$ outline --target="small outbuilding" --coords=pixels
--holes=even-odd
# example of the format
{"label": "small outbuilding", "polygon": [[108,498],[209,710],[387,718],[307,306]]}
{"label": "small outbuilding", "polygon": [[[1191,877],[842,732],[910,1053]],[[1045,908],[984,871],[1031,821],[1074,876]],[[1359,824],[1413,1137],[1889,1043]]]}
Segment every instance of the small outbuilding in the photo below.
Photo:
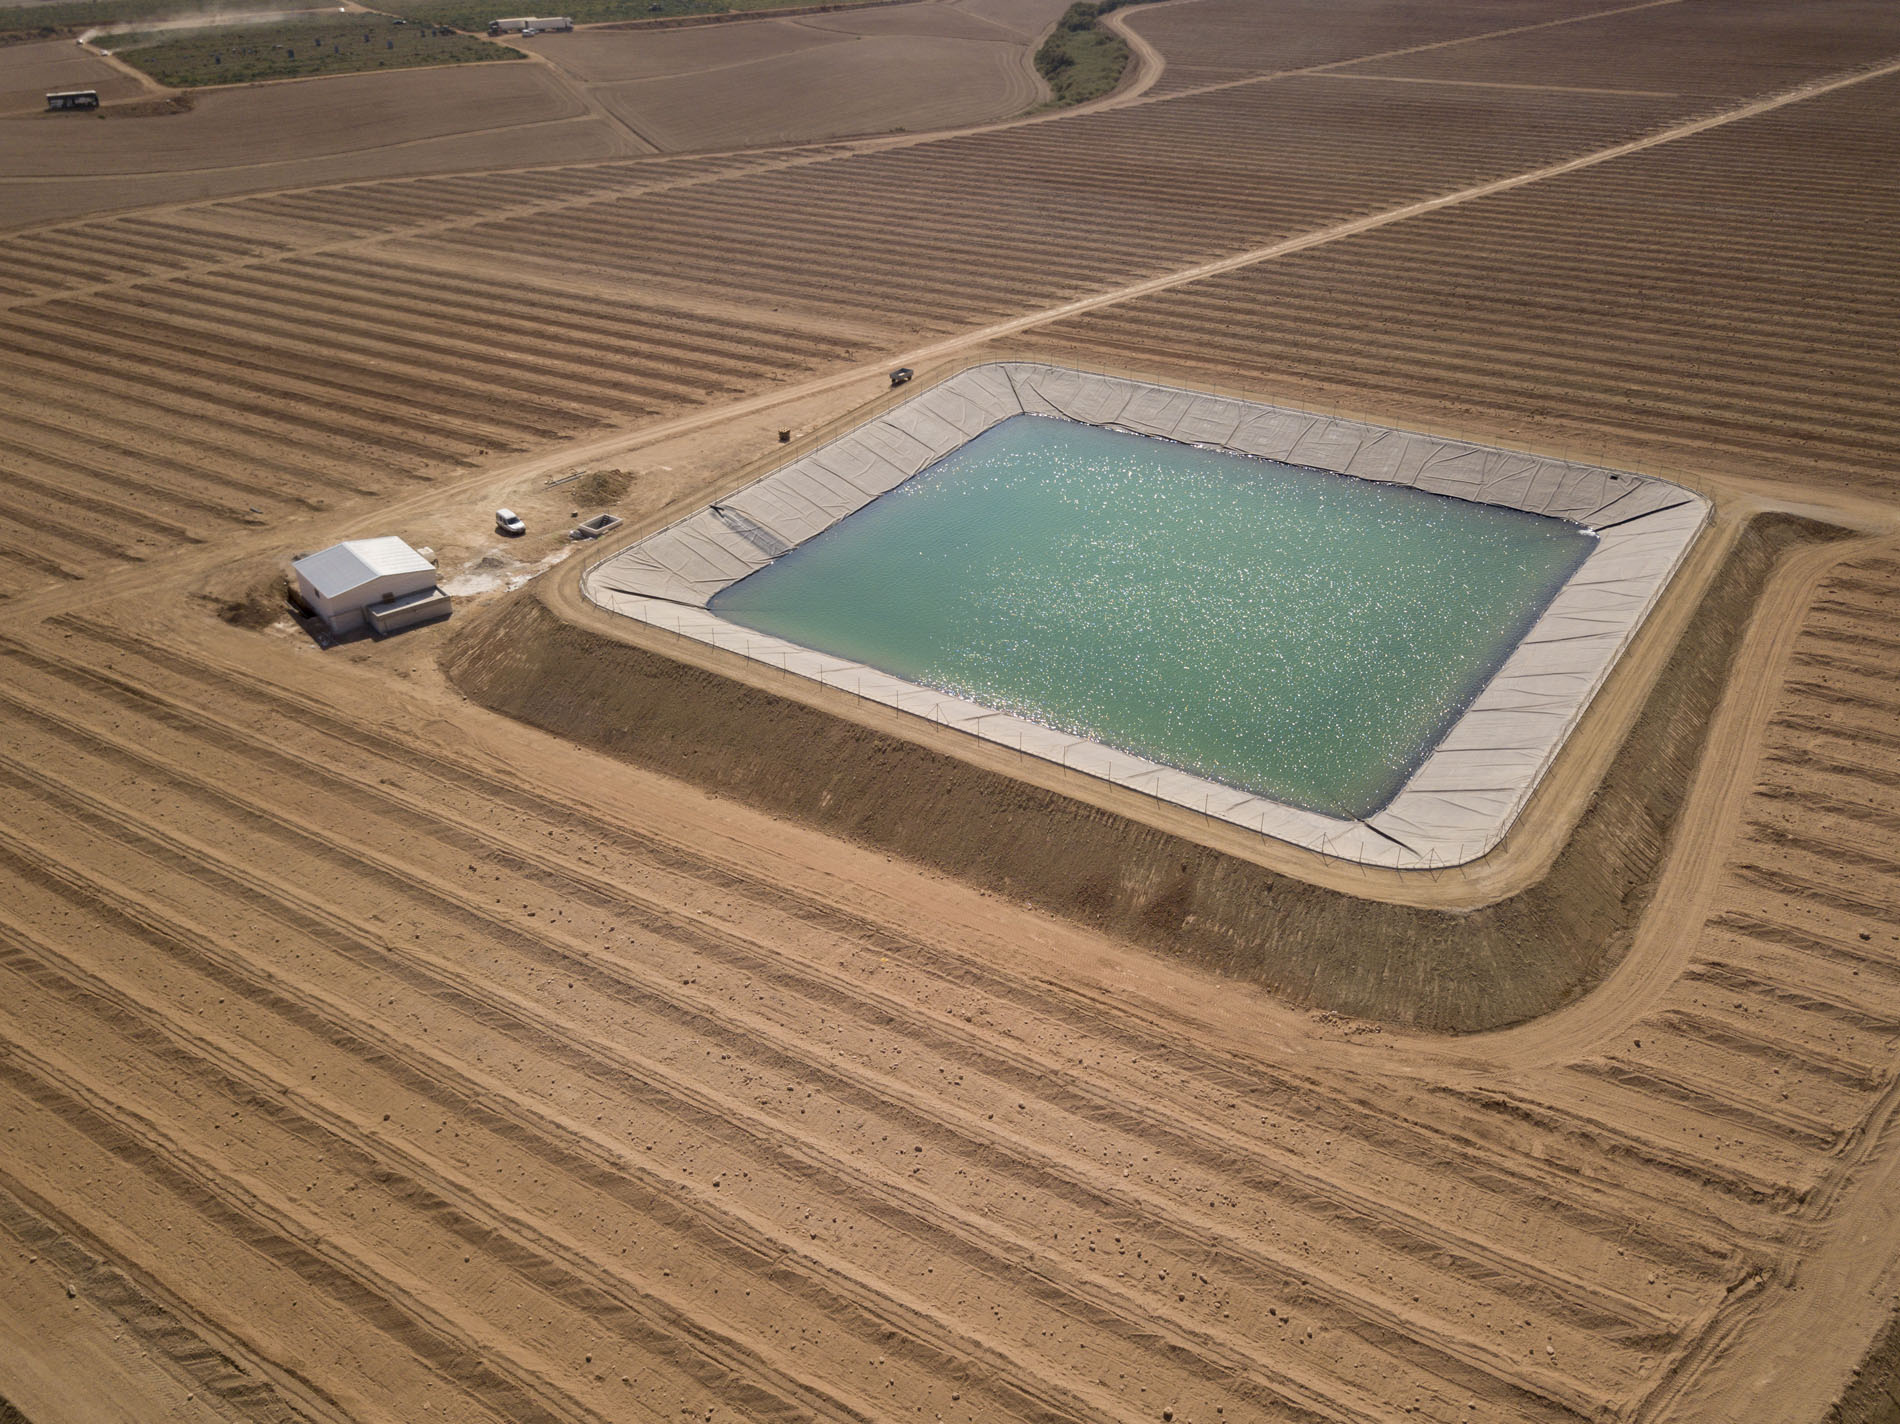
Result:
{"label": "small outbuilding", "polygon": [[291,568],[298,596],[333,634],[341,635],[365,626],[378,636],[449,615],[450,599],[436,586],[437,568],[427,551],[419,551],[397,536],[346,541],[293,561]]}

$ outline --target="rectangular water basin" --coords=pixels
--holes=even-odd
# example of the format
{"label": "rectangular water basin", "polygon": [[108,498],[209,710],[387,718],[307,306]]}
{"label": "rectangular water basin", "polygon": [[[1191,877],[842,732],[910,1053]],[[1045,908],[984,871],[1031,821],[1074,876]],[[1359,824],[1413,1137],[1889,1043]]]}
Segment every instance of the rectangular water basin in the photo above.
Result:
{"label": "rectangular water basin", "polygon": [[1666,481],[1030,363],[975,367],[595,566],[583,586],[600,605],[1271,836],[1370,863],[1417,868],[1464,862],[1495,846],[1703,524],[1707,502]]}
{"label": "rectangular water basin", "polygon": [[1342,818],[1362,818],[1384,808],[1592,549],[1594,537],[1572,522],[1048,417],[1019,415],[996,425],[907,482],[716,595],[707,606],[726,620],[1260,796]]}

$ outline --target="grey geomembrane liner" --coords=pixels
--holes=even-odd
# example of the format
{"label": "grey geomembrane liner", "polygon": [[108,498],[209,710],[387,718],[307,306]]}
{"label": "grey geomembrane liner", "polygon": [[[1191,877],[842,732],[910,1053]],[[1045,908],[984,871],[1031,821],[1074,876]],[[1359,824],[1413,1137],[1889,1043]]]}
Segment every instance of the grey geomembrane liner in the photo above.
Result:
{"label": "grey geomembrane liner", "polygon": [[[585,595],[605,608],[1278,839],[1353,861],[1402,869],[1456,865],[1477,859],[1497,845],[1709,518],[1708,501],[1668,481],[1211,395],[1033,363],[974,366],[911,398],[868,423],[599,562],[583,578]],[[1463,715],[1385,808],[1358,822],[1297,809],[732,624],[707,610],[713,596],[910,478],[992,426],[1021,413],[1045,414],[1572,520],[1599,532],[1598,544]]]}

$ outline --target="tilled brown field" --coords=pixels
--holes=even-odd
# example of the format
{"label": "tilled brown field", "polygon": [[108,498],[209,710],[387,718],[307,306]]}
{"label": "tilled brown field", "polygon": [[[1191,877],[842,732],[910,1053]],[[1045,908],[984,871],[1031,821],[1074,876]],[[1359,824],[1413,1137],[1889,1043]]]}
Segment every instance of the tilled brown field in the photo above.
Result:
{"label": "tilled brown field", "polygon": [[1890,242],[1900,195],[1863,177],[1900,131],[1900,80],[1890,76],[1607,164],[1045,328],[1042,340],[1164,366],[1305,382],[1320,401],[1375,390],[1385,408],[1424,422],[1451,418],[1531,440],[1683,468],[1744,470],[1806,486],[1833,485],[1891,497],[1897,423],[1890,394],[1900,344]]}
{"label": "tilled brown field", "polygon": [[[848,334],[874,330],[889,345],[1007,317],[1246,246],[1638,135],[1674,113],[1669,100],[1506,94],[1376,94],[1320,80],[1295,81],[872,153],[826,148],[382,183],[209,203],[22,234],[0,283],[4,432],[22,477],[22,511],[41,537],[32,551],[0,549],[0,593],[183,538],[197,518],[268,518],[287,502],[316,507],[611,423],[676,412],[722,394],[841,364],[860,350]],[[39,498],[59,466],[79,497],[65,508]],[[82,367],[68,359],[75,338],[93,353]],[[542,273],[574,288],[536,287]]]}
{"label": "tilled brown field", "polygon": [[1020,114],[1049,97],[1030,60],[1033,41],[1063,7],[1050,0],[1018,0],[1019,23],[1006,25],[966,9],[958,0],[911,0],[907,4],[827,12],[794,18],[665,30],[591,30],[542,36],[524,45],[573,77],[599,105],[643,141],[664,152],[698,151],[977,124]]}
{"label": "tilled brown field", "polygon": [[[373,181],[168,205],[9,236],[0,295],[0,939],[0,1393],[32,1420],[491,1420],[1819,1420],[1900,1295],[1891,1231],[1900,1001],[1900,553],[1891,512],[1891,218],[1892,78],[1875,77],[1557,175],[1538,172],[1899,51],[1862,6],[1682,0],[1641,13],[1807,57],[1694,85],[1541,82],[1526,58],[1506,88],[1308,76],[1157,88],[1102,110],[952,137]],[[591,451],[675,471],[630,516],[731,479],[701,440],[740,414],[778,426],[835,415],[876,365],[926,349],[944,359],[1049,316],[1015,342],[1086,362],[1165,371],[1528,443],[1571,443],[1699,479],[1726,509],[1792,507],[1858,534],[1791,553],[1764,590],[1655,894],[1623,961],[1593,993],[1537,1021],[1449,1040],[1313,1013],[821,833],[550,738],[461,700],[435,666],[462,624],[331,649],[219,623],[199,596],[296,548],[482,504]],[[1229,0],[1186,0],[1138,18],[1168,60],[1233,79],[1583,14],[1589,6],[1280,6],[1264,37]],[[1516,177],[1526,182],[1360,231],[1364,219]],[[1635,62],[1655,31],[1600,22]]]}
{"label": "tilled brown field", "polygon": [[491,169],[503,165],[609,160],[652,150],[609,119],[545,64],[519,63],[435,68],[217,88],[196,92],[189,110],[133,117],[117,113],[19,116],[0,119],[0,227],[16,228],[107,211],[366,178]]}
{"label": "tilled brown field", "polygon": [[1307,0],[1274,6],[1276,23],[1262,23],[1252,0],[1198,0],[1195,4],[1129,12],[1127,19],[1168,60],[1158,93],[1314,67],[1472,85],[1549,86],[1661,91],[1731,97],[1786,86],[1885,57],[1900,37],[1900,17],[1879,0],[1837,0],[1817,6],[1797,0],[1659,0],[1611,7],[1571,0],[1472,0],[1415,9],[1399,19],[1362,8]]}

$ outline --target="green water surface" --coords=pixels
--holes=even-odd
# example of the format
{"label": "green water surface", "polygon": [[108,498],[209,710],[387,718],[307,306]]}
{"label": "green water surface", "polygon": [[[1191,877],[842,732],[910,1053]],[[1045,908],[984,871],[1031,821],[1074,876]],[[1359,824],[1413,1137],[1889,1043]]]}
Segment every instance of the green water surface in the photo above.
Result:
{"label": "green water surface", "polygon": [[888,494],[715,597],[711,608],[728,620],[1267,797],[1340,817],[1368,816],[1391,799],[1592,549],[1594,537],[1566,521],[1054,419],[1021,415],[1003,422]]}

